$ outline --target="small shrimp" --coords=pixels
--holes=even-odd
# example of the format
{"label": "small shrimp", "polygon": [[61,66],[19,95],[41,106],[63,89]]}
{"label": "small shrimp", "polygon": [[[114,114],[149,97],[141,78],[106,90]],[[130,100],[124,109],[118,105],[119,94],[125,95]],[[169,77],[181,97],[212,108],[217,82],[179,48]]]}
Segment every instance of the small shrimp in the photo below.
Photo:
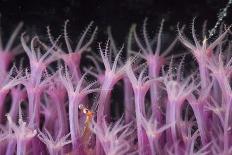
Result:
{"label": "small shrimp", "polygon": [[[85,114],[86,118],[85,120],[85,124],[82,136],[82,141],[86,148],[85,151],[85,153],[89,155],[93,155],[93,150],[87,146],[89,142],[90,136],[91,138],[92,133],[89,127],[92,119],[94,115],[94,112],[85,107],[83,104],[80,104],[78,107],[79,111],[80,109],[82,113]],[[70,152],[65,155],[71,155],[74,153]]]}
{"label": "small shrimp", "polygon": [[85,124],[85,125],[82,136],[82,140],[84,144],[88,145],[90,137],[91,137],[92,133],[90,129],[90,125],[93,117],[94,116],[94,112],[91,110],[90,110],[83,105],[81,103],[78,108],[86,115]]}
{"label": "small shrimp", "polygon": [[89,133],[90,128],[89,130],[89,126],[94,114],[94,112],[85,107],[83,104],[80,104],[78,108],[86,115],[85,126],[83,134],[83,137],[88,131]]}

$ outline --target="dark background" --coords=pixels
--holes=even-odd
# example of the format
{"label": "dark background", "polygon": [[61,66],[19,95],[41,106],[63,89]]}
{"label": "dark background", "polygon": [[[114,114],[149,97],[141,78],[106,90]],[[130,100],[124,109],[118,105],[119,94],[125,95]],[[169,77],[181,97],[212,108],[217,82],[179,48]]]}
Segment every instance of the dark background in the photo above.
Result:
{"label": "dark background", "polygon": [[[53,34],[59,34],[63,32],[63,26],[66,19],[70,19],[69,28],[69,35],[77,36],[90,21],[93,20],[100,30],[98,36],[105,36],[105,28],[109,25],[111,25],[116,38],[122,40],[128,31],[129,26],[133,23],[141,24],[146,16],[149,18],[149,26],[157,32],[159,24],[162,18],[166,19],[164,31],[176,33],[176,23],[187,24],[187,28],[190,28],[193,17],[197,17],[196,26],[202,26],[204,20],[208,21],[209,28],[212,28],[216,21],[219,10],[225,7],[228,0],[88,0],[43,0],[39,1],[31,0],[0,0],[0,11],[2,15],[2,25],[4,32],[12,31],[12,30],[20,20],[25,23],[24,30],[25,31],[41,35],[45,34],[47,25],[50,25]],[[231,7],[225,20],[227,24],[231,24],[231,13],[232,9]]]}

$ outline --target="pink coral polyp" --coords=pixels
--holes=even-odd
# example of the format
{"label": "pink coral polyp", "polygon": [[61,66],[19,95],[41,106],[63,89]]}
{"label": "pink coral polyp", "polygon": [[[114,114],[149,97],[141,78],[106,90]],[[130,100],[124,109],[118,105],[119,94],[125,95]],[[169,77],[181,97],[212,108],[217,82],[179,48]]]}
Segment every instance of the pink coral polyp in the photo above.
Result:
{"label": "pink coral polyp", "polygon": [[[222,29],[215,40],[210,42],[206,35],[201,39],[197,38],[193,22],[192,31],[193,43],[184,36],[184,28],[178,30],[178,34],[169,46],[163,47],[163,41],[162,34],[164,21],[163,19],[157,36],[151,36],[147,29],[147,19],[145,19],[142,29],[142,35],[137,34],[136,26],[132,25],[125,45],[118,48],[110,28],[106,29],[109,36],[104,48],[99,42],[98,50],[92,47],[98,28],[93,28],[93,21],[87,26],[74,49],[67,32],[68,19],[65,23],[64,32],[55,41],[48,26],[47,28],[49,43],[40,40],[38,36],[25,36],[25,32],[21,34],[21,45],[13,48],[13,42],[23,26],[20,22],[5,47],[0,43],[0,154],[16,155],[63,155],[67,154],[78,155],[126,155],[130,154],[149,155],[192,155],[197,154],[228,155],[232,154],[231,127],[232,129],[231,108],[232,97],[231,84],[232,61],[231,54],[231,42],[228,38],[230,28]],[[22,52],[21,47],[29,60],[27,65],[12,65],[15,56]],[[183,43],[187,50],[181,53],[176,50],[174,55],[172,52],[177,42]],[[193,61],[196,67],[185,69],[186,61]],[[192,54],[193,59],[184,57],[188,52]],[[125,47],[127,53],[123,52]],[[122,59],[124,55],[127,59]],[[23,59],[23,55],[19,58]]]}

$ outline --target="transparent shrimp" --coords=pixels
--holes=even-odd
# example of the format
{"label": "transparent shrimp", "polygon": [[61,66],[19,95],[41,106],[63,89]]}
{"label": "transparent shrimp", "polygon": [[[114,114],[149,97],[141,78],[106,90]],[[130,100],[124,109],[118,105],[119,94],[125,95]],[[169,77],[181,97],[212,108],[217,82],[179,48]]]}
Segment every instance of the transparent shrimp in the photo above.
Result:
{"label": "transparent shrimp", "polygon": [[[82,104],[81,103],[78,107],[79,110],[84,114],[85,114],[86,117],[85,122],[83,133],[81,138],[83,143],[85,146],[86,147],[85,152],[86,154],[91,155],[93,154],[93,150],[90,148],[88,148],[88,144],[91,137],[92,133],[89,127],[90,127],[90,124],[92,119],[94,115],[94,112],[91,110],[87,108]],[[72,155],[73,153],[74,152],[70,152],[65,155]]]}
{"label": "transparent shrimp", "polygon": [[[92,133],[90,129],[90,125],[94,115],[94,112],[91,110],[87,108],[82,104],[80,104],[78,108],[83,112],[83,115],[84,113],[86,117],[85,120],[85,124],[82,136],[82,140],[85,145],[88,146],[90,138],[91,138]],[[89,155],[90,154],[92,154],[89,152],[92,152],[90,148],[86,148],[86,149]]]}
{"label": "transparent shrimp", "polygon": [[90,128],[89,127],[94,114],[94,112],[85,107],[83,104],[80,104],[78,108],[80,109],[78,110],[81,110],[86,116],[85,122],[85,126],[83,131],[83,135],[82,136],[84,139],[89,137],[90,132]]}

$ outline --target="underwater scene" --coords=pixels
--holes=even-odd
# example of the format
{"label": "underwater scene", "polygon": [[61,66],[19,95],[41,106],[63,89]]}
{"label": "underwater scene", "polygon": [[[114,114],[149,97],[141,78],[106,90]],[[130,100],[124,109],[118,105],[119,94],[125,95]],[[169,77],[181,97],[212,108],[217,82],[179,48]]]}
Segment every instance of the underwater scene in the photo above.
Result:
{"label": "underwater scene", "polygon": [[232,0],[84,0],[0,0],[0,155],[232,155],[232,30],[231,26],[232,8]]}

